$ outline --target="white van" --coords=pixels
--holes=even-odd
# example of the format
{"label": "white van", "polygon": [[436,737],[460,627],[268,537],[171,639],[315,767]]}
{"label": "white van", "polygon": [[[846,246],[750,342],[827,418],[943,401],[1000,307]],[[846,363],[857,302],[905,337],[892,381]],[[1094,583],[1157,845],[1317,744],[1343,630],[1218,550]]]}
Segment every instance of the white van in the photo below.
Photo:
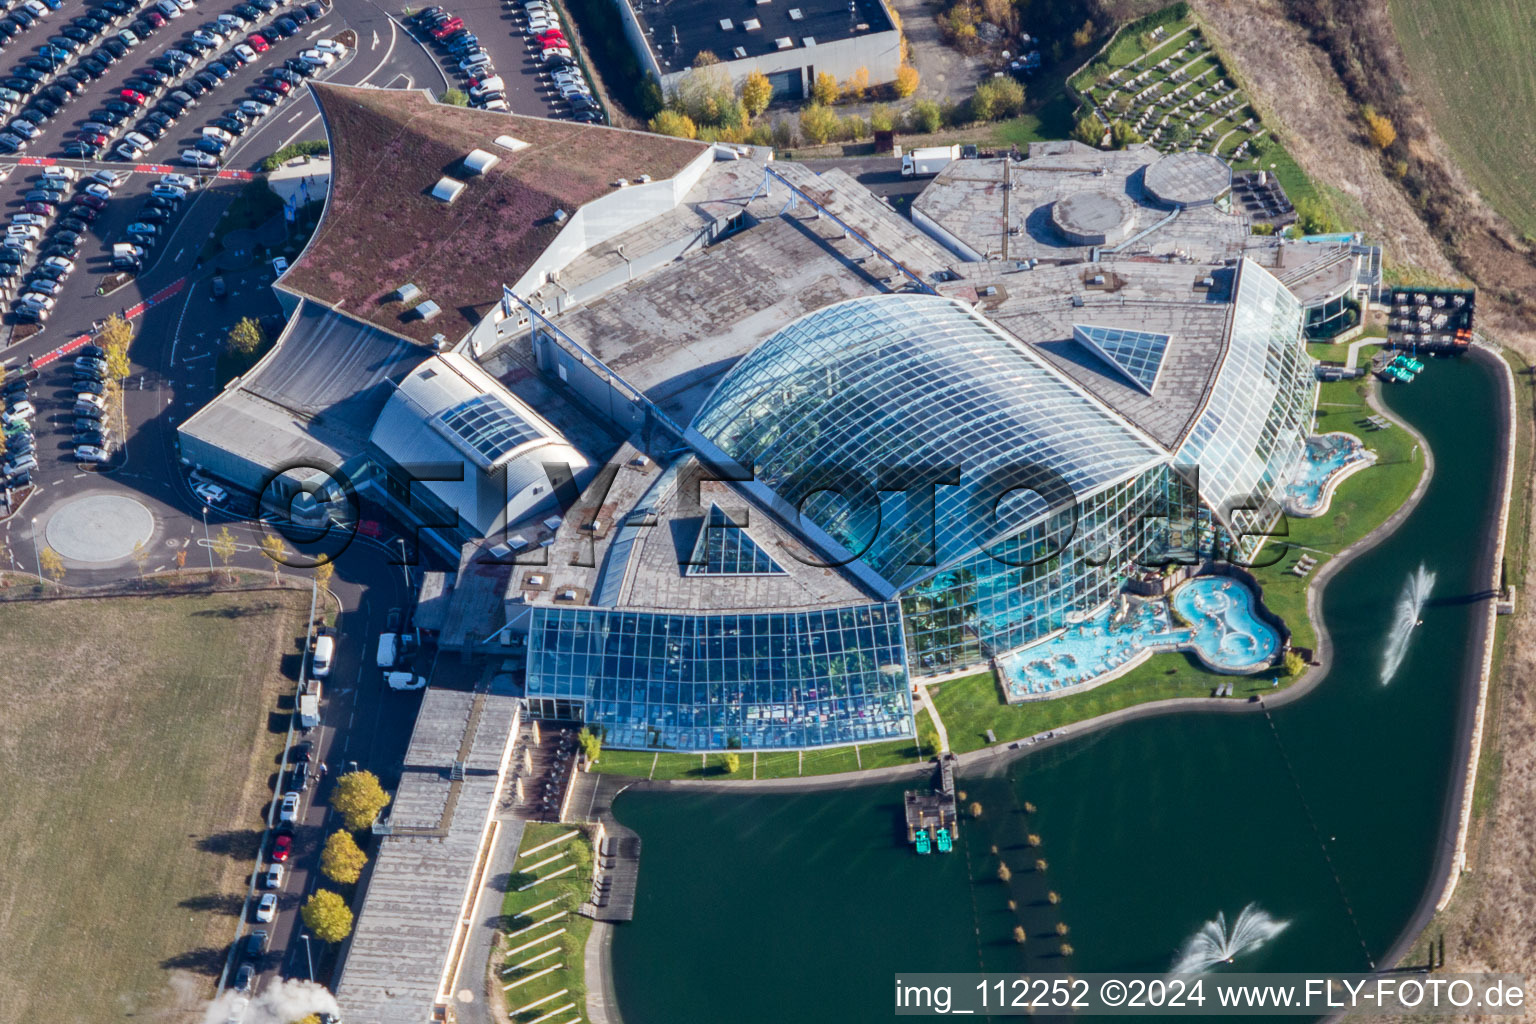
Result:
{"label": "white van", "polygon": [[311,661],[311,675],[316,678],[324,678],[329,674],[333,661],[335,645],[334,638],[328,635],[322,635],[316,640]]}
{"label": "white van", "polygon": [[393,668],[398,660],[398,634],[392,633],[382,633],[379,638],[376,662],[378,668],[387,670]]}

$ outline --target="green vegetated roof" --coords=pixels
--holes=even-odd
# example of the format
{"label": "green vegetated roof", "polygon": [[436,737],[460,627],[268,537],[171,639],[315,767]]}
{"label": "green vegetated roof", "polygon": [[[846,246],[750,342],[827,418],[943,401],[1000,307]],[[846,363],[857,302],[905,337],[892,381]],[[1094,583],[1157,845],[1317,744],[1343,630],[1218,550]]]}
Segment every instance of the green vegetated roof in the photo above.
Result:
{"label": "green vegetated roof", "polygon": [[[324,116],[332,153],[332,179],[326,215],[302,258],[283,279],[283,287],[424,343],[438,332],[455,341],[500,300],[502,283],[514,283],[561,230],[555,211],[573,214],[580,206],[613,190],[613,181],[647,174],[658,180],[673,176],[703,151],[703,143],[604,127],[504,114],[439,104],[422,92],[313,85]],[[386,301],[391,292],[411,282],[444,313],[429,322],[404,317],[410,307]],[[501,159],[482,175],[464,173],[461,161],[475,148],[498,154]],[[468,182],[452,205],[433,199],[430,190],[446,174]],[[528,144],[514,152],[495,143],[504,135]]]}

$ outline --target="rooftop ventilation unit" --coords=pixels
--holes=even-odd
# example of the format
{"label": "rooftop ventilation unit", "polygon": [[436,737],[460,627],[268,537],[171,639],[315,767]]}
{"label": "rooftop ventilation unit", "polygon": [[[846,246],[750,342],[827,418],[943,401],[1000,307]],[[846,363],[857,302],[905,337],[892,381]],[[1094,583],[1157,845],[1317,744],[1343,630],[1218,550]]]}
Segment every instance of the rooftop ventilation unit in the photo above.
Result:
{"label": "rooftop ventilation unit", "polygon": [[495,144],[511,151],[515,152],[528,147],[529,143],[509,135],[500,135],[495,140]]}
{"label": "rooftop ventilation unit", "polygon": [[568,218],[568,214],[562,209],[557,209],[553,215],[553,220],[558,224],[563,224]]}
{"label": "rooftop ventilation unit", "polygon": [[719,20],[719,25],[722,31],[729,31],[733,29],[734,25],[733,20],[729,18]]}
{"label": "rooftop ventilation unit", "polygon": [[775,41],[776,49],[784,50],[793,48],[794,44],[790,37],[778,37]]}
{"label": "rooftop ventilation unit", "polygon": [[387,301],[397,301],[405,303],[413,303],[422,297],[423,293],[414,283],[405,283],[389,295]]}
{"label": "rooftop ventilation unit", "polygon": [[433,300],[428,300],[415,307],[412,311],[412,316],[424,322],[432,320],[441,313],[441,309]]}
{"label": "rooftop ventilation unit", "polygon": [[614,187],[619,188],[624,188],[630,184],[629,179],[621,178],[614,181]]}
{"label": "rooftop ventilation unit", "polygon": [[477,148],[472,150],[464,159],[463,163],[466,171],[471,174],[480,175],[485,173],[499,162],[501,157]]}
{"label": "rooftop ventilation unit", "polygon": [[808,48],[816,46],[817,42],[814,36],[807,36],[802,38],[802,45]]}
{"label": "rooftop ventilation unit", "polygon": [[464,182],[446,176],[441,178],[431,190],[431,196],[439,201],[450,204],[455,201],[466,186]]}
{"label": "rooftop ventilation unit", "polygon": [[432,338],[433,350],[439,352],[447,347],[447,336],[441,333],[433,333]]}
{"label": "rooftop ventilation unit", "polygon": [[640,183],[650,183],[652,179],[651,175],[647,174],[641,174],[636,180]]}
{"label": "rooftop ventilation unit", "polygon": [[754,31],[761,28],[761,24],[759,20],[755,18],[751,18],[746,20],[743,24],[744,30],[750,31]]}
{"label": "rooftop ventilation unit", "polygon": [[791,20],[798,21],[803,19],[803,11],[798,8],[791,8],[788,13]]}
{"label": "rooftop ventilation unit", "polygon": [[733,49],[733,56],[737,59],[745,59],[748,55],[747,50],[743,46],[738,46]]}

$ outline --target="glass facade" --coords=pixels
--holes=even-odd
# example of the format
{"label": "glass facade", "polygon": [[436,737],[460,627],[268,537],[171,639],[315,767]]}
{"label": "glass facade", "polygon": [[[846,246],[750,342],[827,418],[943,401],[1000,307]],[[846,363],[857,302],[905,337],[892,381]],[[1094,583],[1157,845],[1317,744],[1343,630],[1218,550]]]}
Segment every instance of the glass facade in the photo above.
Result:
{"label": "glass facade", "polygon": [[526,692],[534,714],[545,717],[577,717],[603,729],[605,743],[616,748],[682,750],[775,749],[880,741],[914,736],[899,608],[890,603],[821,610],[748,614],[668,614],[611,609],[536,607],[532,612]]}
{"label": "glass facade", "polygon": [[1167,455],[1019,343],[957,300],[938,296],[900,294],[850,300],[817,311],[778,331],[732,369],[696,415],[691,433],[754,474],[751,488],[813,524],[870,568],[895,592],[1056,510],[1138,474]]}
{"label": "glass facade", "polygon": [[1070,512],[1056,513],[1020,533],[905,591],[901,598],[913,675],[943,674],[978,664],[993,654],[1025,646],[1067,626],[1070,617],[1094,610],[1113,598],[1130,571],[1156,565],[1168,546],[1170,524],[1188,521],[1194,514],[1195,498],[1189,486],[1164,463],[1092,497],[1079,506],[1075,520]]}
{"label": "glass facade", "polygon": [[712,504],[701,526],[700,533],[686,574],[694,576],[782,575],[785,571],[752,539],[749,534],[716,505]]}
{"label": "glass facade", "polygon": [[1073,325],[1074,338],[1104,359],[1121,372],[1128,380],[1147,394],[1152,392],[1170,341],[1170,335],[1129,329]]}
{"label": "glass facade", "polygon": [[1241,261],[1228,349],[1205,405],[1175,458],[1178,465],[1198,469],[1200,496],[1231,532],[1244,534],[1243,550],[1250,553],[1258,545],[1246,532],[1262,530],[1280,508],[1272,497],[1289,469],[1302,455],[1317,391],[1312,361],[1305,351],[1301,336],[1303,310],[1293,294],[1257,263]]}

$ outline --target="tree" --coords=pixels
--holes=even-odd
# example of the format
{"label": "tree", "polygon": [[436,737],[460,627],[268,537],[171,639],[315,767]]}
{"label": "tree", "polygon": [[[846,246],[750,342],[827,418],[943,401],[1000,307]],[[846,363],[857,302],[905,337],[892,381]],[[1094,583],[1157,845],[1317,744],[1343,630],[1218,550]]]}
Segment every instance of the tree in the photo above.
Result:
{"label": "tree", "polygon": [[258,351],[264,341],[264,335],[258,322],[251,317],[244,317],[229,330],[226,339],[226,348],[233,353],[249,356]]}
{"label": "tree", "polygon": [[335,567],[333,561],[327,560],[316,564],[314,568],[314,577],[316,584],[320,589],[328,591],[330,582],[334,575]]}
{"label": "tree", "polygon": [[665,99],[659,83],[654,75],[647,73],[639,89],[639,101],[642,114],[648,118],[661,111],[665,105]]}
{"label": "tree", "polygon": [[1016,925],[1013,929],[1013,937],[1015,942],[1019,944],[1024,944],[1027,940],[1027,934],[1024,928]]}
{"label": "tree", "polygon": [[595,732],[589,727],[584,727],[578,734],[578,741],[583,755],[588,763],[595,763],[599,758],[602,747],[602,736]]}
{"label": "tree", "polygon": [[1004,76],[987,79],[978,85],[971,100],[971,108],[974,119],[982,121],[989,121],[1014,116],[1021,112],[1024,101],[1024,90],[1022,85],[1012,78]]}
{"label": "tree", "polygon": [[352,932],[353,914],[345,899],[333,891],[321,889],[314,892],[304,904],[301,914],[305,926],[322,942],[336,943],[342,941]]}
{"label": "tree", "polygon": [[869,120],[869,127],[873,132],[892,131],[895,126],[895,114],[887,104],[876,104],[870,109]]}
{"label": "tree", "polygon": [[838,84],[836,78],[829,72],[823,71],[817,73],[814,79],[812,91],[812,96],[816,104],[828,106],[835,102],[838,96]]}
{"label": "tree", "polygon": [[126,345],[114,345],[105,348],[105,361],[107,365],[107,375],[111,381],[121,381],[126,378],[131,371],[131,364]]}
{"label": "tree", "polygon": [[138,575],[142,579],[150,555],[148,550],[142,541],[136,541],[132,550],[131,556],[136,565]]}
{"label": "tree", "polygon": [[214,552],[220,559],[226,570],[226,574],[230,562],[238,549],[238,543],[228,527],[224,526],[214,538],[211,545]]}
{"label": "tree", "polygon": [[363,868],[369,861],[349,831],[339,830],[328,837],[322,851],[321,868],[324,874],[333,881],[344,884],[352,884],[358,881]]}
{"label": "tree", "polygon": [[983,808],[980,802],[972,802],[968,810],[971,818],[980,818],[983,812]]}
{"label": "tree", "polygon": [[838,127],[838,115],[829,107],[819,102],[803,107],[799,116],[799,122],[801,133],[809,143],[818,145],[826,142],[833,137]]}
{"label": "tree", "polygon": [[66,569],[61,556],[50,547],[45,546],[39,553],[38,558],[44,572],[57,583],[62,581],[66,573]]}
{"label": "tree", "polygon": [[449,105],[464,107],[469,106],[469,96],[462,90],[455,88],[449,88],[440,92],[438,98],[439,102]]}
{"label": "tree", "polygon": [[274,574],[274,580],[279,578],[280,568],[284,563],[289,552],[281,538],[271,534],[267,534],[262,537],[261,546],[262,553],[271,560]]}
{"label": "tree", "polygon": [[862,100],[869,87],[870,75],[867,67],[861,66],[842,84],[842,95],[845,100],[856,101]]}
{"label": "tree", "polygon": [[1140,137],[1129,123],[1117,119],[1110,127],[1111,142],[1114,149],[1124,149],[1133,144],[1142,141]]}
{"label": "tree", "polygon": [[1062,957],[1068,957],[1072,956],[1074,952],[1074,947],[1069,943],[1063,942],[1058,945],[1059,952]]}
{"label": "tree", "polygon": [[1339,231],[1339,225],[1330,211],[1319,198],[1312,196],[1305,196],[1294,202],[1298,219],[1297,223],[1303,234],[1325,234]]}
{"label": "tree", "polygon": [[897,72],[893,87],[898,98],[906,98],[914,94],[920,83],[920,74],[912,65],[902,64]]}
{"label": "tree", "polygon": [[1297,676],[1303,673],[1307,666],[1306,660],[1298,651],[1290,650],[1285,653],[1284,664],[1287,676]]}
{"label": "tree", "polygon": [[741,109],[736,100],[736,92],[731,77],[724,67],[717,62],[712,64],[697,65],[680,77],[671,107],[678,112],[687,115],[698,127],[731,125],[739,122]]}
{"label": "tree", "polygon": [[734,775],[740,770],[741,764],[741,760],[740,755],[734,752],[729,752],[724,755],[724,769],[726,773]]}
{"label": "tree", "polygon": [[1107,129],[1099,117],[1090,111],[1086,113],[1076,121],[1072,134],[1073,139],[1087,145],[1097,147],[1101,145]]}
{"label": "tree", "polygon": [[1094,38],[1096,27],[1090,18],[1073,34],[1072,41],[1074,47],[1080,49],[1090,44]]}
{"label": "tree", "polygon": [[357,830],[368,828],[391,799],[384,791],[377,777],[369,771],[359,770],[342,775],[338,780],[330,800],[332,807],[343,815],[348,829]]}
{"label": "tree", "polygon": [[914,103],[909,113],[909,119],[912,130],[919,133],[928,134],[936,131],[942,126],[942,113],[938,104],[932,100],[924,99]]}
{"label": "tree", "polygon": [[187,551],[184,547],[176,551],[175,558],[176,564],[178,569],[184,569],[187,561]]}
{"label": "tree", "polygon": [[686,115],[669,109],[663,109],[650,119],[649,129],[654,133],[688,139],[697,138],[697,128],[695,122]]}
{"label": "tree", "polygon": [[1009,882],[1012,876],[1011,869],[1004,863],[999,863],[996,873],[998,879],[1005,883]]}
{"label": "tree", "polygon": [[696,69],[703,68],[719,64],[721,60],[711,51],[706,49],[698,52],[691,66]]}
{"label": "tree", "polygon": [[1381,150],[1386,150],[1393,144],[1397,136],[1396,130],[1391,120],[1368,106],[1362,109],[1362,115],[1367,127],[1367,135],[1372,144]]}
{"label": "tree", "polygon": [[1172,125],[1168,131],[1167,138],[1172,145],[1181,147],[1188,144],[1192,136],[1192,130],[1187,121],[1181,120]]}
{"label": "tree", "polygon": [[771,103],[773,91],[772,85],[767,76],[757,69],[753,69],[747,76],[740,89],[740,98],[749,116],[755,117],[761,114]]}
{"label": "tree", "polygon": [[128,321],[120,314],[112,314],[97,333],[95,341],[106,353],[106,359],[109,377],[121,381],[128,375],[131,369],[128,353],[133,337],[133,330]]}

